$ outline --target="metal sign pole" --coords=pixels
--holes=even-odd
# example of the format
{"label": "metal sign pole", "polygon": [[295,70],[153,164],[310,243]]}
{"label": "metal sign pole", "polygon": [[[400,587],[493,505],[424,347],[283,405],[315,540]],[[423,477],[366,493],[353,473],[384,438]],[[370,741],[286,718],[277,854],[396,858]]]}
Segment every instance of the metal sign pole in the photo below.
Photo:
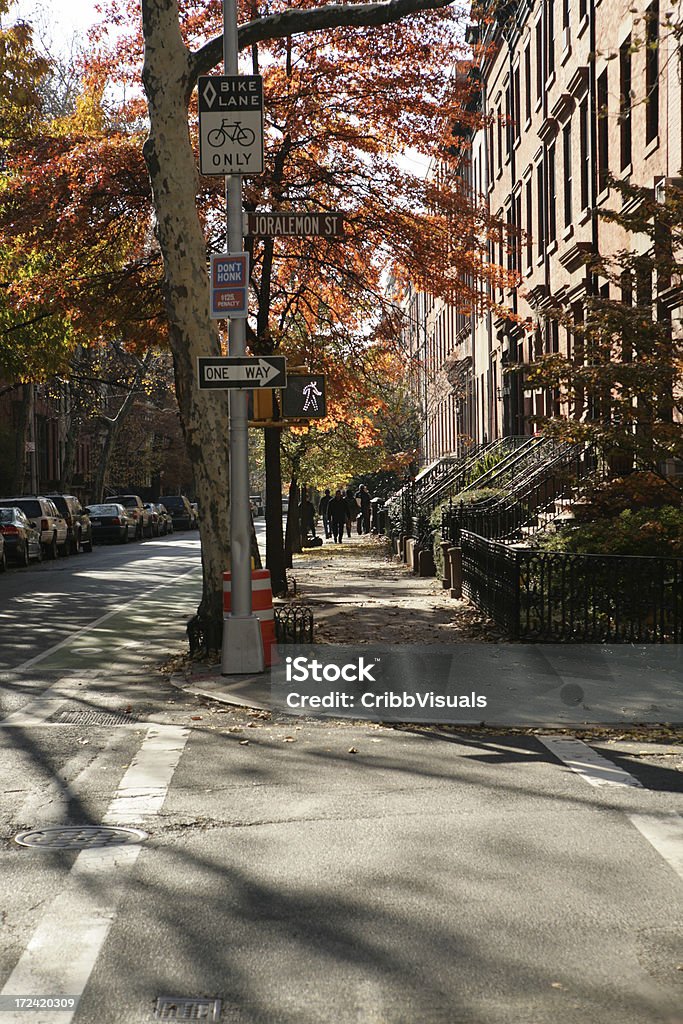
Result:
{"label": "metal sign pole", "polygon": [[[222,661],[222,674],[243,674],[264,671],[264,651],[259,620],[252,613],[251,574],[251,528],[249,504],[248,429],[248,398],[246,390],[235,390],[230,395],[230,512],[231,534],[231,614],[224,618]],[[227,174],[226,178],[227,250],[233,253],[243,250],[242,177],[238,174]],[[238,75],[238,37],[236,0],[223,0],[224,39],[223,44],[224,71],[226,75]],[[246,321],[242,319],[229,319],[229,356],[244,356],[246,352]]]}

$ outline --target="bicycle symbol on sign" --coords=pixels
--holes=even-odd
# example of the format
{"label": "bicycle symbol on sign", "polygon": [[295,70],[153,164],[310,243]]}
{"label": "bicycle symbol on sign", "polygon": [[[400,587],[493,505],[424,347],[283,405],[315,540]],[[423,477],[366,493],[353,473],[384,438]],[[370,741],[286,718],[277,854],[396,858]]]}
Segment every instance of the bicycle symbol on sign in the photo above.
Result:
{"label": "bicycle symbol on sign", "polygon": [[251,146],[255,141],[256,136],[253,130],[247,127],[243,127],[240,121],[230,122],[228,119],[224,118],[220,127],[212,129],[207,136],[207,140],[210,145],[215,148],[221,148],[228,140],[244,147]]}

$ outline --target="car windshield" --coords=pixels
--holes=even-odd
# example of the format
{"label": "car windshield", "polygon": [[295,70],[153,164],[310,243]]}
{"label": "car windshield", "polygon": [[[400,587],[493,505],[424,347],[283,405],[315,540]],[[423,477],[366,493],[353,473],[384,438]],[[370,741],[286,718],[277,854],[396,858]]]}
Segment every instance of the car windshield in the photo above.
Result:
{"label": "car windshield", "polygon": [[97,505],[92,505],[88,506],[89,513],[94,516],[103,515],[117,515],[119,511],[117,504],[99,504]]}
{"label": "car windshield", "polygon": [[137,496],[133,495],[121,495],[116,497],[115,502],[122,505],[125,507],[137,507],[138,501]]}
{"label": "car windshield", "polygon": [[182,496],[172,496],[168,497],[165,497],[163,501],[164,505],[168,508],[184,508],[184,502]]}

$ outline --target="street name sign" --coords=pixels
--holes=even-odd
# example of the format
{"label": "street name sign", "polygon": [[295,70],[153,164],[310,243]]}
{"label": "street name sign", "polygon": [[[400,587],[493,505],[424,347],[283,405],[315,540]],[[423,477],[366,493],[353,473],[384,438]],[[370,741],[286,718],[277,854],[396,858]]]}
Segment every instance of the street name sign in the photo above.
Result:
{"label": "street name sign", "polygon": [[282,415],[284,419],[323,419],[326,415],[325,375],[315,374],[301,375],[297,374],[288,376],[286,388],[282,390]]}
{"label": "street name sign", "polygon": [[249,254],[245,252],[240,253],[211,254],[210,281],[210,315],[212,319],[237,318],[246,318],[248,313]]}
{"label": "street name sign", "polygon": [[261,76],[253,75],[233,76],[200,76],[198,80],[200,163],[200,173],[204,175],[255,175],[263,172],[263,89]]}
{"label": "street name sign", "polygon": [[280,388],[286,386],[287,379],[285,358],[276,356],[250,357],[222,357],[198,357],[198,389],[224,389],[242,388],[246,389],[263,388]]}
{"label": "street name sign", "polygon": [[260,211],[247,213],[247,235],[254,236],[310,236],[337,237],[343,234],[344,214],[337,212],[320,212]]}

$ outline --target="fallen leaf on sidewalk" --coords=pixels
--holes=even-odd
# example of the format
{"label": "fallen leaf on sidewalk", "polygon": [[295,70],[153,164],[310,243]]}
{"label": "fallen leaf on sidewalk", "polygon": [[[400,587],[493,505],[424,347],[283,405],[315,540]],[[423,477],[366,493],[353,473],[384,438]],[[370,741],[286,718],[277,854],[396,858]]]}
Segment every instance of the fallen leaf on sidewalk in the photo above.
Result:
{"label": "fallen leaf on sidewalk", "polygon": [[353,747],[352,747],[348,749],[348,753],[354,754],[358,752],[357,748]]}
{"label": "fallen leaf on sidewalk", "polygon": [[202,716],[191,716],[191,720],[195,721],[202,720]]}
{"label": "fallen leaf on sidewalk", "polygon": [[240,745],[249,745],[249,740],[245,740],[239,741]]}

